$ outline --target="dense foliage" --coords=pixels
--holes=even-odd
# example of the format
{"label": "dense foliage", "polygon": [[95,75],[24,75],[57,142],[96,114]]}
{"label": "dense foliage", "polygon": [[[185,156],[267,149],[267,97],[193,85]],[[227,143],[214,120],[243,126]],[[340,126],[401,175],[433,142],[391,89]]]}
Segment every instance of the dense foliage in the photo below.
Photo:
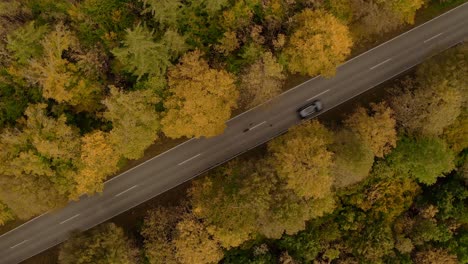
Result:
{"label": "dense foliage", "polygon": [[[141,158],[148,147],[161,140],[184,137],[210,137],[222,133],[234,110],[251,108],[268,100],[281,92],[288,73],[331,76],[337,66],[347,58],[354,44],[377,35],[373,25],[380,13],[390,18],[380,22],[384,32],[406,23],[412,23],[416,10],[421,7],[421,0],[385,1],[335,0],[331,1],[287,0],[138,0],[76,0],[7,0],[0,3],[0,145],[2,152],[0,159],[0,201],[5,207],[5,215],[26,219],[80,196],[102,191],[104,181],[126,164],[126,160]],[[370,147],[380,155],[395,143],[391,134],[388,142],[374,142]],[[459,103],[446,106],[456,112],[460,103],[456,94],[450,93],[451,103]],[[444,88],[447,84],[440,80],[433,80],[424,86]],[[460,148],[454,134],[447,130],[451,145]],[[389,115],[373,108],[369,116]],[[307,196],[322,197],[322,194],[302,193]],[[464,81],[460,74],[453,74],[454,79]],[[455,121],[447,119],[446,127]],[[279,177],[289,177],[282,172]]]}
{"label": "dense foliage", "polygon": [[[385,101],[367,107],[359,106],[332,130],[315,120],[305,122],[269,142],[265,153],[238,158],[194,181],[189,191],[189,199],[182,214],[164,209],[150,211],[143,231],[148,259],[153,263],[161,263],[152,256],[164,253],[164,260],[169,258],[177,263],[212,263],[219,259],[219,248],[225,248],[222,263],[443,263],[467,263],[466,244],[468,217],[467,199],[468,195],[466,168],[467,158],[459,133],[463,130],[463,115],[451,116],[467,110],[455,112],[439,108],[449,119],[460,120],[445,128],[447,132],[436,135],[407,130],[404,123],[398,122],[406,113],[393,110]],[[425,78],[426,69],[443,66],[447,56],[457,65],[465,63],[462,59],[458,60],[451,57],[466,48],[465,44],[423,63],[417,70],[417,79]],[[206,237],[192,246],[190,258],[181,259],[181,254],[187,254],[187,247],[175,247],[174,240],[178,241],[177,222],[187,226],[197,238]],[[395,104],[397,97],[404,97],[427,88],[409,86],[389,98]],[[462,100],[466,100],[466,94],[460,92],[464,86],[453,85],[453,90],[459,92]],[[160,233],[162,229],[173,230],[170,238]],[[203,258],[197,257],[201,246],[207,253]],[[400,85],[411,85],[407,78],[403,78]],[[155,213],[163,225],[158,225],[153,217]],[[423,121],[422,130],[433,124]],[[444,76],[429,76],[434,80]],[[189,215],[191,221],[182,220]],[[157,253],[156,248],[165,248]],[[390,88],[391,94],[397,90]]]}
{"label": "dense foliage", "polygon": [[[236,109],[243,110],[265,102],[281,92],[288,74],[332,76],[338,66],[350,55],[353,45],[414,22],[415,12],[425,4],[422,0],[78,0],[4,0],[0,5],[0,225],[17,218],[25,220],[82,196],[102,191],[104,181],[123,166],[126,160],[142,158],[147,148],[157,141],[186,137],[211,137],[223,132],[227,121]],[[122,229],[113,224],[105,224],[87,232],[75,235],[61,247],[59,262],[64,263],[297,263],[326,262],[353,263],[468,263],[467,177],[467,45],[463,44],[427,61],[392,90],[393,94],[387,101],[358,107],[338,125],[330,126],[315,121],[307,122],[270,142],[263,153],[249,158],[239,158],[193,182],[186,202],[179,206],[150,210],[141,227],[142,254]]]}

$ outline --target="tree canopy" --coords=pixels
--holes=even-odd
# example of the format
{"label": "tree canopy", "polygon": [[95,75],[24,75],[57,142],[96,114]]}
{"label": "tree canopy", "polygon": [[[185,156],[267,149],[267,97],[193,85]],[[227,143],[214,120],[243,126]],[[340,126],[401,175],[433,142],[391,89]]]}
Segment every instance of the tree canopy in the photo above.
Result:
{"label": "tree canopy", "polygon": [[110,87],[110,97],[106,98],[102,103],[108,108],[103,114],[104,118],[112,123],[112,129],[109,133],[109,139],[115,150],[124,157],[130,159],[137,159],[143,156],[144,150],[158,139],[158,133],[160,129],[160,115],[156,110],[155,105],[160,99],[150,90],[141,90],[126,92],[114,87]]}
{"label": "tree canopy", "polygon": [[240,79],[240,98],[242,106],[246,108],[250,108],[260,104],[272,98],[280,93],[283,84],[286,77],[283,72],[283,68],[276,60],[272,53],[267,52],[257,61],[245,70]]}
{"label": "tree canopy", "polygon": [[352,114],[344,121],[346,126],[361,137],[362,142],[371,148],[375,156],[382,157],[390,152],[392,148],[396,146],[397,137],[396,126],[396,119],[395,121],[393,110],[386,105],[386,103],[382,103],[378,104],[371,104],[369,110],[362,107],[357,107],[353,114]]}
{"label": "tree canopy", "polygon": [[[63,24],[57,24],[54,29],[43,38],[41,42],[44,53],[41,59],[35,60],[30,64],[31,78],[31,82],[37,82],[41,85],[43,97],[49,99],[53,99],[60,103],[66,103],[72,105],[79,111],[91,111],[97,108],[97,104],[102,91],[101,86],[91,78],[85,78],[81,72],[79,63],[72,63],[79,60],[79,56],[82,52],[77,37]],[[69,56],[62,56],[67,52]]]}
{"label": "tree canopy", "polygon": [[211,69],[206,60],[201,57],[201,52],[197,50],[183,56],[179,64],[171,68],[168,73],[169,89],[170,94],[164,103],[166,111],[161,122],[163,131],[167,136],[172,138],[187,137],[210,137],[222,133],[225,127],[225,122],[230,118],[232,109],[237,105],[238,92],[235,85],[233,76],[224,70]]}
{"label": "tree canopy", "polygon": [[334,142],[330,147],[334,154],[333,156],[334,160],[333,162],[332,173],[334,177],[334,184],[337,188],[350,186],[363,180],[368,176],[374,162],[374,154],[371,148],[360,139],[358,135],[348,130],[342,130],[335,133]]}
{"label": "tree canopy", "polygon": [[443,176],[444,173],[447,173],[454,169],[454,153],[447,147],[446,143],[439,139],[435,138],[423,138],[411,140],[407,138],[402,138],[398,143],[394,151],[390,154],[386,160],[392,169],[403,176],[411,177],[418,180],[419,182],[430,185],[435,183],[438,177]]}
{"label": "tree canopy", "polygon": [[217,241],[213,240],[203,224],[190,214],[188,214],[183,217],[181,221],[177,223],[175,236],[173,242],[176,249],[176,257],[182,264],[201,263],[215,263],[221,260],[223,256],[223,253]]}
{"label": "tree canopy", "polygon": [[311,121],[303,125],[292,128],[288,133],[275,139],[268,143],[268,148],[272,155],[272,164],[276,170],[279,177],[285,180],[287,188],[292,190],[298,195],[307,198],[323,198],[329,193],[333,180],[330,171],[332,163],[332,152],[327,150],[327,146],[332,143],[332,133],[317,121]]}
{"label": "tree canopy", "polygon": [[330,76],[334,75],[335,69],[339,64],[343,62],[350,53],[350,49],[352,45],[352,40],[347,27],[332,15],[324,11],[313,11],[310,9],[305,9],[294,18],[297,25],[286,44],[282,54],[289,72],[312,76],[319,75]]}
{"label": "tree canopy", "polygon": [[80,264],[90,263],[105,264],[109,263],[124,264],[128,264],[137,263],[138,251],[132,241],[125,236],[123,229],[112,223],[108,223],[80,234],[76,234],[62,245],[59,254],[59,263],[64,264],[69,264],[73,263]]}

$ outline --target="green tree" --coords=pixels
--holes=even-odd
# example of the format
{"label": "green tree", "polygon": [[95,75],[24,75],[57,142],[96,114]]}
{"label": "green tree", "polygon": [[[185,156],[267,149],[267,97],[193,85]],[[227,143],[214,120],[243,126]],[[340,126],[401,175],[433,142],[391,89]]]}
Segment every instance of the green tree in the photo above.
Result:
{"label": "green tree", "polygon": [[384,102],[377,104],[371,104],[369,110],[362,107],[357,108],[352,115],[348,116],[344,122],[347,127],[359,135],[363,143],[369,146],[372,150],[375,156],[380,157],[380,158],[389,153],[396,145],[397,140],[396,125],[396,119],[395,121],[393,110],[390,108]]}
{"label": "green tree", "polygon": [[130,27],[136,18],[135,14],[136,6],[132,1],[126,0],[86,0],[75,3],[68,11],[68,13],[71,19],[75,29],[83,42],[89,45],[102,41],[112,48],[118,44],[115,42],[123,37],[125,28]]}
{"label": "green tree", "polygon": [[348,28],[332,15],[322,11],[313,11],[310,9],[305,9],[294,18],[296,24],[295,29],[291,35],[283,51],[282,56],[286,63],[287,68],[290,72],[313,76],[320,74],[326,76],[330,76],[334,75],[336,67],[346,59],[350,52],[352,41]]}
{"label": "green tree", "polygon": [[321,198],[325,197],[330,193],[333,180],[330,171],[332,163],[332,153],[326,149],[332,142],[332,134],[326,128],[317,121],[311,121],[292,128],[288,133],[273,140],[268,143],[268,150],[271,154],[271,161],[280,178],[286,182],[287,188],[293,190],[298,196],[302,196],[306,198]]}
{"label": "green tree", "polygon": [[332,217],[324,217],[311,221],[306,230],[300,232],[293,236],[284,236],[282,239],[275,242],[282,250],[287,250],[295,259],[303,261],[305,263],[312,263],[318,256],[321,253],[332,247],[333,242],[341,238],[339,227]]}
{"label": "green tree", "polygon": [[377,263],[381,262],[382,257],[391,253],[394,247],[394,241],[391,226],[381,222],[370,222],[368,223],[363,223],[362,228],[356,231],[352,232],[350,236],[346,239],[345,243],[353,254],[359,258],[361,263]]}
{"label": "green tree", "polygon": [[387,164],[398,174],[416,179],[420,182],[429,185],[434,184],[438,177],[443,177],[445,173],[447,173],[454,169],[454,154],[442,140],[434,138],[420,138],[418,139],[402,138],[398,143],[396,148],[394,150],[386,159]]}
{"label": "green tree", "polygon": [[171,59],[167,46],[163,43],[154,41],[153,32],[144,26],[138,25],[132,29],[126,29],[127,33],[124,40],[122,41],[123,47],[113,49],[112,52],[122,64],[126,70],[132,73],[140,78],[145,75],[155,76],[162,79],[167,69],[167,67],[171,65],[170,59]]}
{"label": "green tree", "polygon": [[201,52],[197,50],[183,56],[179,64],[168,71],[169,85],[169,96],[164,102],[164,106],[167,110],[161,122],[163,131],[167,136],[172,138],[187,137],[210,137],[222,133],[225,127],[225,122],[230,118],[232,108],[236,107],[236,102],[239,95],[234,84],[234,79],[232,75],[223,70],[218,70],[210,68],[207,62],[201,56]]}
{"label": "green tree", "polygon": [[[7,124],[13,126],[16,122],[23,114],[29,103],[33,104],[42,99],[41,90],[37,87],[32,87],[28,86],[23,82],[18,82],[15,76],[9,75],[11,74],[0,74],[0,98],[3,98],[0,101],[0,128],[4,128]],[[9,70],[12,70],[12,66]]]}
{"label": "green tree", "polygon": [[158,22],[161,28],[176,28],[178,25],[178,21],[180,18],[184,5],[181,0],[140,0],[146,7],[145,12],[149,12],[153,15],[153,19]]}
{"label": "green tree", "polygon": [[451,238],[452,234],[447,228],[447,227],[439,224],[433,219],[425,219],[420,217],[415,219],[411,229],[408,233],[408,236],[412,241],[414,245],[419,246],[423,245],[428,242],[445,242]]}
{"label": "green tree", "polygon": [[192,0],[190,4],[201,7],[206,11],[208,15],[212,16],[214,15],[225,7],[231,4],[229,0]]}
{"label": "green tree", "polygon": [[332,170],[334,178],[334,185],[339,188],[349,186],[364,180],[368,176],[374,162],[374,154],[371,148],[367,144],[363,144],[362,140],[354,133],[348,130],[341,130],[336,133],[334,137],[334,142],[330,147],[334,154],[334,158]]}
{"label": "green tree", "polygon": [[59,257],[59,263],[64,264],[96,263],[97,264],[124,264],[137,263],[138,250],[130,239],[125,236],[123,229],[112,223],[107,223],[80,234],[76,234],[73,236],[61,246]]}
{"label": "green tree", "polygon": [[108,109],[103,113],[103,117],[107,120],[112,122],[112,129],[109,134],[109,140],[113,145],[113,149],[122,156],[129,159],[137,159],[143,156],[144,150],[152,144],[158,137],[158,133],[160,128],[159,113],[156,112],[155,105],[159,100],[153,92],[149,90],[140,90],[128,92],[124,92],[114,87],[110,87],[110,96],[102,102]]}
{"label": "green tree", "polygon": [[449,248],[451,252],[457,255],[457,260],[458,258],[459,263],[467,263],[468,261],[468,232],[465,230],[456,235],[454,240],[450,241]]}
{"label": "green tree", "polygon": [[7,40],[7,49],[12,53],[14,58],[21,64],[25,64],[32,58],[36,58],[43,53],[43,48],[40,44],[47,30],[47,26],[36,26],[34,21],[14,31],[8,35]]}
{"label": "green tree", "polygon": [[454,220],[459,223],[466,224],[468,223],[468,190],[462,176],[463,172],[458,171],[456,175],[451,176],[439,186],[431,186],[431,189],[427,190],[424,195],[427,200],[437,208],[436,218],[440,221],[447,221],[449,222]]}
{"label": "green tree", "polygon": [[[226,264],[262,264],[277,263],[277,259],[274,254],[265,242],[264,244],[257,245],[247,250],[239,249],[235,249],[228,251],[222,261]],[[284,264],[295,264],[293,263],[281,262],[279,263]]]}

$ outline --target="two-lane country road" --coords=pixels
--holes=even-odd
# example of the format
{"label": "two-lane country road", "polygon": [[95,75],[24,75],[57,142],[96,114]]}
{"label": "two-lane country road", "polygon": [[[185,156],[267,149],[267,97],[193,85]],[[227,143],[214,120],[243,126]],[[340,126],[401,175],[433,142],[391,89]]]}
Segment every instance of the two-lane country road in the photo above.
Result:
{"label": "two-lane country road", "polygon": [[338,68],[336,76],[330,79],[319,77],[311,79],[271,100],[267,105],[260,106],[236,116],[227,122],[227,129],[222,135],[207,139],[191,139],[153,158],[106,182],[103,194],[83,197],[77,202],[72,202],[64,208],[44,214],[5,234],[0,236],[0,264],[18,263],[67,239],[71,231],[88,229],[191,179],[197,175],[273,138],[299,122],[296,111],[299,107],[316,98],[321,98],[326,111],[413,67],[437,52],[450,47],[464,40],[468,35],[468,2],[379,46],[346,62]]}

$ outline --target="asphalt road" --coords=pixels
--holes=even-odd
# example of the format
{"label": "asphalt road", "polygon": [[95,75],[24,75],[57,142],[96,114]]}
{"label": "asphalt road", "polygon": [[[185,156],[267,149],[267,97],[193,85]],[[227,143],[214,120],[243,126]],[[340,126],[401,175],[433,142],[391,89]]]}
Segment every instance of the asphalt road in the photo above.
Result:
{"label": "asphalt road", "polygon": [[[237,116],[227,122],[227,128],[224,134],[214,138],[189,140],[108,181],[102,194],[89,197],[83,197],[77,202],[72,202],[64,208],[40,216],[5,234],[0,237],[0,263],[11,264],[20,262],[53,246],[66,240],[71,230],[86,230],[154,197],[196,176],[205,171],[273,138],[299,122],[296,111],[300,107],[316,97],[321,99],[326,111],[411,68],[437,52],[452,46],[468,37],[468,3],[458,7],[363,54],[348,61],[338,68],[336,76],[330,79],[319,77],[311,79],[273,99],[269,102]],[[244,133],[246,127],[251,129]]]}

